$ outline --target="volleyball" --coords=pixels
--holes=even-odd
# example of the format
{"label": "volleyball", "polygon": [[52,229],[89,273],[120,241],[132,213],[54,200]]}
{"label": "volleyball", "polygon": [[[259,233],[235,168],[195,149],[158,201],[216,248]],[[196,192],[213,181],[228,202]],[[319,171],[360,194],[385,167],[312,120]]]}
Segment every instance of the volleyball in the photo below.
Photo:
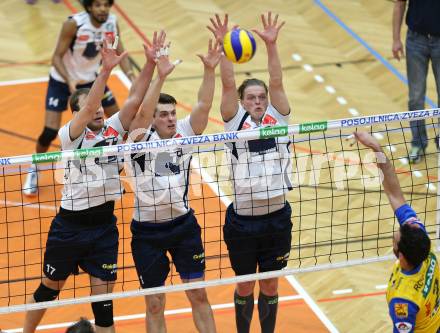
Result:
{"label": "volleyball", "polygon": [[223,41],[223,47],[224,53],[228,59],[235,63],[244,63],[252,59],[256,51],[256,42],[252,34],[248,31],[244,29],[234,29],[226,34]]}

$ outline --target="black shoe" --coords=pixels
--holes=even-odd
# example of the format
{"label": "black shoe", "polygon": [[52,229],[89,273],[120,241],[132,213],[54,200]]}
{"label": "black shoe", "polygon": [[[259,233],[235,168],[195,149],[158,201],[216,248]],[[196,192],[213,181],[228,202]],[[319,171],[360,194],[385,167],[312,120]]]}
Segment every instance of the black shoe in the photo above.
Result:
{"label": "black shoe", "polygon": [[408,157],[409,162],[415,164],[420,162],[425,153],[423,148],[414,146],[411,149],[411,150]]}

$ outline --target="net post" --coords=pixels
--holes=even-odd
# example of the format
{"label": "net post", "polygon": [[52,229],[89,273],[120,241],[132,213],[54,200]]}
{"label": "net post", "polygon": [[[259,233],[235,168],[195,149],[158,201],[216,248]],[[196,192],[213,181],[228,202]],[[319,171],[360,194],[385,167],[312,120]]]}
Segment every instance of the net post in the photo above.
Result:
{"label": "net post", "polygon": [[440,183],[440,155],[437,151],[437,195],[436,216],[436,250],[440,252],[440,187],[439,189]]}

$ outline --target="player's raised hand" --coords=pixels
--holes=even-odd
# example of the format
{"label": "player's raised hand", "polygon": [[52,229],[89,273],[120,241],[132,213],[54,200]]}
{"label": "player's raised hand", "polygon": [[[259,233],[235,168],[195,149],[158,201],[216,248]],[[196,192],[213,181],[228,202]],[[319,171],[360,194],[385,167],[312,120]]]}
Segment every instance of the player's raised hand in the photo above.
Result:
{"label": "player's raised hand", "polygon": [[197,54],[197,55],[201,60],[203,63],[205,67],[213,69],[217,66],[223,54],[221,43],[218,41],[215,42],[214,47],[212,44],[212,39],[209,39],[208,47],[208,51],[206,55]]}
{"label": "player's raised hand", "polygon": [[168,45],[162,47],[156,48],[156,56],[155,60],[157,68],[159,79],[163,79],[167,76],[174,70],[175,66],[176,66],[182,62],[181,60],[177,60],[171,63],[169,58],[170,48],[170,43],[166,44]]}
{"label": "player's raised hand", "polygon": [[114,67],[120,63],[128,54],[128,53],[129,52],[125,51],[120,55],[118,55],[116,49],[117,49],[118,41],[118,36],[116,36],[113,42],[110,38],[105,38],[103,48],[101,48],[102,64],[103,71],[104,70],[111,71]]}
{"label": "player's raised hand", "polygon": [[209,30],[213,33],[216,40],[218,42],[222,45],[224,37],[229,30],[228,25],[228,14],[225,14],[223,21],[221,19],[219,15],[215,13],[215,18],[210,18],[211,25],[208,25],[207,28]]}
{"label": "player's raised hand", "polygon": [[279,24],[278,23],[278,15],[277,13],[273,19],[272,16],[272,12],[268,11],[267,15],[263,14],[261,14],[261,19],[263,26],[263,30],[252,29],[252,31],[256,33],[265,43],[275,43],[278,37],[279,30],[284,26],[285,22],[286,21],[284,21]]}
{"label": "player's raised hand", "polygon": [[148,62],[152,63],[156,63],[156,51],[165,46],[166,34],[164,30],[162,30],[158,33],[156,30],[153,35],[152,43],[149,47],[145,44],[143,44],[144,49],[144,53]]}

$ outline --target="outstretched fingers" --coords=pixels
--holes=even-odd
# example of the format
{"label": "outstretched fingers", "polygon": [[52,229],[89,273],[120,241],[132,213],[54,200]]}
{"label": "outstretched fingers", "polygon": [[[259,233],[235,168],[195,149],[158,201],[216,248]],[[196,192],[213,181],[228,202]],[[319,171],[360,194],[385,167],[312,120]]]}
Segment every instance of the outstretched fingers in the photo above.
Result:
{"label": "outstretched fingers", "polygon": [[265,14],[261,14],[261,19],[263,26],[264,29],[268,28],[267,27],[267,23],[266,19]]}
{"label": "outstretched fingers", "polygon": [[[217,29],[219,25],[217,23],[213,18],[210,18],[210,22],[211,22],[213,28],[216,29]],[[216,15],[217,17],[217,14]]]}
{"label": "outstretched fingers", "polygon": [[228,24],[228,14],[225,14],[223,24],[223,26],[227,26]]}
{"label": "outstretched fingers", "polygon": [[223,19],[221,18],[219,14],[215,14],[215,17],[208,18],[210,19],[211,25],[206,26],[209,31],[211,31],[217,40],[221,40],[228,30],[228,14],[224,15]]}
{"label": "outstretched fingers", "polygon": [[[153,44],[154,46],[157,42],[157,31],[154,31],[153,36],[152,46]],[[145,45],[144,46],[145,48]]]}
{"label": "outstretched fingers", "polygon": [[164,45],[166,38],[166,32],[163,30],[161,30],[160,33],[158,40],[158,44],[162,46]]}
{"label": "outstretched fingers", "polygon": [[278,33],[285,24],[285,21],[281,22],[281,23],[277,28]]}
{"label": "outstretched fingers", "polygon": [[209,39],[208,46],[208,50],[206,55],[198,54],[196,54],[200,59],[205,66],[206,67],[214,69],[218,64],[223,53],[222,52],[222,44],[217,40],[216,39],[214,44],[212,39]]}

